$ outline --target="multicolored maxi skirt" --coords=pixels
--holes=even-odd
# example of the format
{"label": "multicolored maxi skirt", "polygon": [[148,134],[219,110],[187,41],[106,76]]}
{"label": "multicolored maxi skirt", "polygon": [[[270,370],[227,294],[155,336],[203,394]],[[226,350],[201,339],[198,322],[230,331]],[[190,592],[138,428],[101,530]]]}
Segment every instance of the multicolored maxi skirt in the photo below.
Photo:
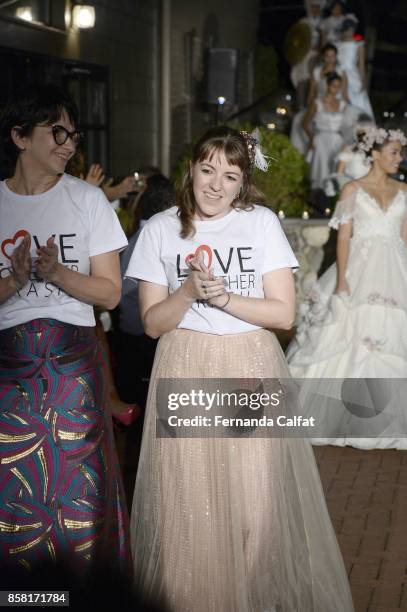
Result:
{"label": "multicolored maxi skirt", "polygon": [[127,512],[115,449],[110,416],[106,406],[107,390],[103,375],[94,328],[76,326],[51,319],[38,319],[0,332],[0,564],[10,571],[21,567],[32,568],[49,563],[60,564],[82,574],[98,564],[119,572],[126,571],[129,561]]}

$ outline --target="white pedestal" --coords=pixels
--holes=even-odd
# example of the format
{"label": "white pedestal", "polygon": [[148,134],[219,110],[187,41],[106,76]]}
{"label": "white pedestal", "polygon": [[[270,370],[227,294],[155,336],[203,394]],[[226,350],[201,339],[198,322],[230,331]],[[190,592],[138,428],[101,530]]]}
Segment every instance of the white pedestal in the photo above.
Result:
{"label": "white pedestal", "polygon": [[299,305],[304,301],[306,295],[310,288],[317,279],[319,270],[324,256],[323,247],[328,240],[330,231],[328,224],[329,219],[313,219],[305,220],[301,218],[287,218],[281,220],[283,228],[297,258],[299,262],[300,268],[295,274],[297,297],[297,314]]}

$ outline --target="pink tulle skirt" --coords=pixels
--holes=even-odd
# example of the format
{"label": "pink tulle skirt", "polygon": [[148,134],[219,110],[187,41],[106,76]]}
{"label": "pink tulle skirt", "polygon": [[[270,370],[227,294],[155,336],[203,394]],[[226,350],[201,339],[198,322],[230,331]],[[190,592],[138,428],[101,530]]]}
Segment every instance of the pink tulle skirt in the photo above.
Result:
{"label": "pink tulle skirt", "polygon": [[327,510],[312,449],[309,443],[301,439],[257,438],[186,438],[182,439],[160,438],[156,436],[156,393],[158,381],[163,378],[289,378],[285,358],[273,333],[261,330],[238,335],[218,336],[178,329],[162,336],[158,346],[150,386],[140,460],[132,511],[132,546],[136,584],[146,596],[161,602],[172,612],[336,612],[350,612],[353,606],[342,558]]}

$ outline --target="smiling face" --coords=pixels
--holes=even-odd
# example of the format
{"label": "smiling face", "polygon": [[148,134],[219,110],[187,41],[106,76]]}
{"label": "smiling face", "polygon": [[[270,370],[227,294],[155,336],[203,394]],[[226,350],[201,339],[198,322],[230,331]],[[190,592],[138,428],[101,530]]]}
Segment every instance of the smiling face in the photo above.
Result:
{"label": "smiling face", "polygon": [[[36,126],[30,136],[20,137],[15,133],[15,142],[21,151],[20,156],[21,162],[29,172],[39,173],[45,175],[56,176],[64,172],[66,165],[70,158],[74,155],[76,147],[69,137],[65,143],[61,145],[56,144],[52,131],[52,126],[44,123]],[[60,125],[65,128],[70,132],[74,132],[75,128],[64,109],[56,124]]]}
{"label": "smiling face", "polygon": [[392,174],[396,173],[403,158],[402,153],[402,146],[400,141],[391,141],[382,146],[380,151],[373,150],[372,154],[374,163],[378,165],[385,173]]}
{"label": "smiling face", "polygon": [[195,214],[195,218],[207,220],[220,218],[229,213],[233,202],[239,195],[240,190],[243,184],[243,174],[241,169],[237,166],[229,164],[223,152],[217,151],[208,158],[191,165],[191,174],[196,207]]}

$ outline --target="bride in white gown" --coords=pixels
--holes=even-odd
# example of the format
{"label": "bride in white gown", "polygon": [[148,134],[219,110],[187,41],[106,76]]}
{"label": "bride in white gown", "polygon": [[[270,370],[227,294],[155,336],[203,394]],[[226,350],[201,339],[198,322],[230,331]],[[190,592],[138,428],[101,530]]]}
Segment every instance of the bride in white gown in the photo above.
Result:
{"label": "bride in white gown", "polygon": [[315,101],[308,109],[303,121],[304,130],[309,139],[309,151],[307,158],[311,164],[311,184],[313,189],[322,188],[324,181],[335,169],[335,160],[344,143],[341,131],[346,105],[345,101],[337,98],[342,86],[342,78],[336,73],[331,73],[326,77],[327,91],[325,96]]}
{"label": "bride in white gown", "polygon": [[336,43],[338,51],[338,59],[341,65],[346,72],[348,79],[348,92],[350,103],[372,118],[373,112],[366,88],[365,52],[364,41],[358,41],[354,40],[354,36],[358,22],[355,16],[347,16],[341,25],[340,29],[341,33],[341,40]]}
{"label": "bride in white gown", "polygon": [[[317,444],[350,445],[361,448],[407,448],[407,412],[405,408],[406,382],[398,379],[407,379],[407,186],[388,177],[396,172],[401,159],[401,150],[407,139],[400,130],[387,130],[370,127],[361,145],[373,167],[364,178],[346,184],[329,225],[338,230],[337,262],[328,269],[310,291],[306,304],[302,304],[302,318],[296,337],[289,347],[287,355],[292,377],[314,379],[302,383],[302,394],[307,410],[313,410],[319,421],[318,435],[324,436],[311,441]],[[314,399],[313,409],[309,407],[311,395]]]}
{"label": "bride in white gown", "polygon": [[[342,79],[342,87],[337,96],[348,102],[347,87],[347,79],[346,74],[338,62],[337,57],[337,50],[335,46],[331,44],[327,44],[321,50],[321,55],[322,63],[314,68],[311,75],[307,100],[307,107],[309,107],[314,103],[316,98],[320,98],[326,95],[327,91],[327,86],[326,77],[331,73],[337,73]],[[294,115],[290,132],[290,139],[295,148],[303,155],[305,156],[307,152],[309,144],[309,139],[303,128],[302,124],[308,108],[303,108]]]}

